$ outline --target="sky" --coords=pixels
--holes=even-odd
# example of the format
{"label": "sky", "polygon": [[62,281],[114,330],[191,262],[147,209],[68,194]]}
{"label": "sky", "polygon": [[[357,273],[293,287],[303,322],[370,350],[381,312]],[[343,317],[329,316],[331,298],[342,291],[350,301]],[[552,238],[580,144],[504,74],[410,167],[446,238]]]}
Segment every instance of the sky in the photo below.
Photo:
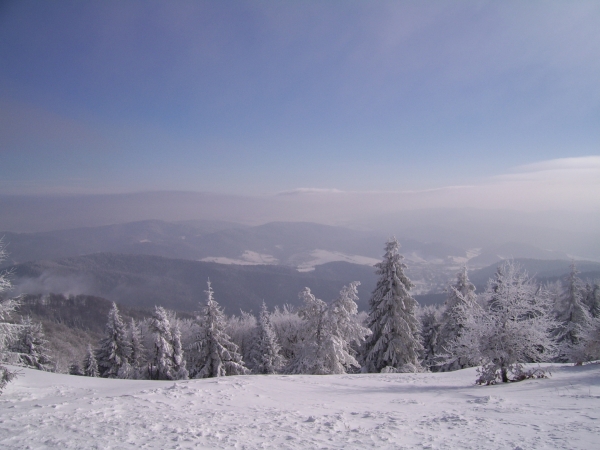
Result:
{"label": "sky", "polygon": [[397,199],[418,191],[419,199],[436,197],[430,205],[529,207],[600,209],[600,1],[380,1],[250,1],[95,1],[51,2],[22,0],[0,2],[0,194],[103,194],[154,191],[188,191],[257,196],[395,195]]}

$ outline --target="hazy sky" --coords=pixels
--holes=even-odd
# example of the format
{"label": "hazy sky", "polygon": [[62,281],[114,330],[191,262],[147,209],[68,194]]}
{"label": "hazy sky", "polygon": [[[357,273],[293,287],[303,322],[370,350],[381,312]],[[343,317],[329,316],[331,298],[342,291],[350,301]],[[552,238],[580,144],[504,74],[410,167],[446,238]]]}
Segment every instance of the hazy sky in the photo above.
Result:
{"label": "hazy sky", "polygon": [[[498,202],[508,208],[507,193],[517,193],[521,203],[531,200],[553,207],[574,202],[600,207],[600,2],[596,1],[368,1],[197,1],[185,2],[89,1],[1,1],[0,5],[0,194],[52,192],[111,193],[151,190],[184,190],[239,194],[274,194],[321,195],[319,189],[358,192],[452,191],[447,200],[464,206]],[[444,193],[435,202],[444,204]]]}

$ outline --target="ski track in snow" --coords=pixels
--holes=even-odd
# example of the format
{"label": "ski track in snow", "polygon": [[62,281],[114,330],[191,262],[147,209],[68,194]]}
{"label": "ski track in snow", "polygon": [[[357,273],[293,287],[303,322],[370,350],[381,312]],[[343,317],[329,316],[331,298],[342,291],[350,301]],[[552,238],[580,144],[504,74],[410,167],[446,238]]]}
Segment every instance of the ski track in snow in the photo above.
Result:
{"label": "ski track in snow", "polygon": [[523,449],[557,448],[562,449],[596,449],[600,432],[600,364],[578,367],[552,365],[552,378],[495,386],[474,386],[475,369],[446,373],[312,376],[304,375],[241,376],[171,382],[96,379],[20,369],[21,376],[9,385],[0,398],[0,447],[8,449],[42,448],[91,449],[273,448],[290,449],[309,448],[336,449],[340,448]]}

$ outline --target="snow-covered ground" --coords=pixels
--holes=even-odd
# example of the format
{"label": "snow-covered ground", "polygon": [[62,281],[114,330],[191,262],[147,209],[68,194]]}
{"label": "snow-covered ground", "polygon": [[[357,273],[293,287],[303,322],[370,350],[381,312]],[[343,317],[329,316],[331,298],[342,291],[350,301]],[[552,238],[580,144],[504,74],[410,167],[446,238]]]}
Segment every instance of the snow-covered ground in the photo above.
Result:
{"label": "snow-covered ground", "polygon": [[331,262],[341,261],[355,264],[371,266],[377,263],[381,262],[381,260],[359,255],[348,255],[343,253],[319,249],[311,251],[307,260],[297,265],[297,270],[301,272],[305,272],[314,270],[315,266]]}
{"label": "snow-covered ground", "polygon": [[211,262],[222,264],[249,265],[267,265],[278,264],[278,260],[271,255],[259,253],[247,250],[237,259],[233,258],[221,257],[207,257],[200,260],[200,261]]}
{"label": "snow-covered ground", "polygon": [[475,369],[439,374],[387,374],[320,376],[242,376],[173,382],[114,380],[79,377],[21,369],[22,375],[8,386],[0,398],[0,448],[147,448],[158,449],[181,448],[355,448],[541,449],[545,448],[584,449],[598,448],[600,433],[600,364],[580,367],[554,365],[551,378],[485,387],[474,385]]}

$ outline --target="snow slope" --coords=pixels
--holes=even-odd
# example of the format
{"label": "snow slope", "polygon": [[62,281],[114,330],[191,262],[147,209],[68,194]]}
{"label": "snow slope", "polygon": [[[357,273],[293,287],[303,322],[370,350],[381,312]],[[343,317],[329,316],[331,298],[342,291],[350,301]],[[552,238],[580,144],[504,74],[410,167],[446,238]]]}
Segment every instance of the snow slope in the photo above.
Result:
{"label": "snow slope", "polygon": [[205,448],[391,448],[537,449],[544,448],[586,449],[597,448],[600,434],[600,365],[577,366],[553,365],[551,378],[489,387],[474,386],[475,369],[468,369],[450,373],[428,374],[389,374],[314,376],[244,376],[172,382],[95,379],[21,369],[22,375],[7,387],[0,399],[0,448],[146,448],[150,449]]}

